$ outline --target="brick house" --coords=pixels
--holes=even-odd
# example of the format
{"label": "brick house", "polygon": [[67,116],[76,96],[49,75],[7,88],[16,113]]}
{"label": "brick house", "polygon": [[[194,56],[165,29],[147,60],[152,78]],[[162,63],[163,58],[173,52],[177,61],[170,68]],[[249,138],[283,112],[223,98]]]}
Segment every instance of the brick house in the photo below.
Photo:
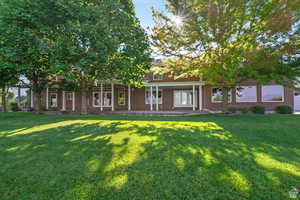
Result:
{"label": "brick house", "polygon": [[[144,87],[138,88],[128,85],[121,85],[116,82],[99,84],[88,92],[88,109],[89,113],[101,113],[107,111],[188,111],[192,112],[207,111],[217,111],[221,110],[222,90],[216,86],[208,85],[203,81],[198,78],[189,78],[175,79],[167,75],[160,75],[148,74],[145,78],[144,83]],[[286,88],[282,86],[274,84],[264,85],[257,84],[257,81],[247,81],[233,89],[229,92],[230,100],[230,107],[235,107],[240,108],[256,106],[256,105],[263,106],[268,110],[274,110],[275,107],[281,105],[287,105],[300,111],[300,89]],[[63,91],[58,88],[49,88],[43,93],[42,104],[46,110],[56,110],[70,112],[80,112],[82,97],[79,92]]]}

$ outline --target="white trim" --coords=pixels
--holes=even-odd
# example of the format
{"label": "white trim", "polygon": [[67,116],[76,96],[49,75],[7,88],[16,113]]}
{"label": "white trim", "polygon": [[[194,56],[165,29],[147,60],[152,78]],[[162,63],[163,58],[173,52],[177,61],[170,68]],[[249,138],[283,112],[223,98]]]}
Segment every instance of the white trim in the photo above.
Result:
{"label": "white trim", "polygon": [[49,108],[49,89],[47,86],[46,91],[46,110],[50,109]]}
{"label": "white trim", "polygon": [[[150,90],[150,109],[152,112],[153,108],[153,89],[151,85]],[[147,88],[145,92],[145,97],[147,98],[147,94],[146,96],[147,92]],[[145,103],[147,104],[147,99],[145,100],[146,102]]]}
{"label": "white trim", "polygon": [[195,90],[195,86],[194,84],[192,90],[193,88],[193,93],[192,102],[193,110],[194,112],[196,108],[195,104],[196,106],[196,100],[195,95],[196,97]]}
{"label": "white trim", "polygon": [[199,101],[199,110],[202,111],[203,109],[203,104],[202,100],[203,90],[202,86],[199,86],[199,97],[198,95]]}
{"label": "white trim", "polygon": [[111,108],[113,112],[115,110],[114,103],[114,98],[115,100],[114,95],[115,95],[114,88],[114,83],[111,83],[111,98],[112,96],[111,103]]}
{"label": "white trim", "polygon": [[101,83],[101,84],[100,88],[101,86],[100,93],[100,108],[102,112],[103,110],[103,83]]}
{"label": "white trim", "polygon": [[131,86],[129,83],[128,88],[128,111],[132,110],[131,109]]}
{"label": "white trim", "polygon": [[75,97],[75,92],[72,92],[73,97],[72,98],[72,110],[74,113],[75,109],[75,100],[76,102]]}
{"label": "white trim", "polygon": [[[154,90],[153,87],[152,87],[150,87],[150,91],[149,90],[149,88],[145,88],[145,105],[151,105],[151,101],[152,103],[154,99],[152,98],[155,97],[156,97],[156,87],[154,87],[155,88]],[[163,104],[163,89],[161,88],[159,88],[158,91],[161,91],[162,96],[161,97],[161,103],[159,100],[158,104],[161,105]],[[149,93],[153,95],[151,95],[150,98],[150,103],[147,103],[147,92],[149,92],[151,92]],[[153,94],[154,92],[155,94],[154,96]],[[156,104],[155,102],[154,104]],[[152,88],[152,90],[151,89]]]}
{"label": "white trim", "polygon": [[30,95],[31,93],[30,99],[31,97],[31,108],[35,107],[34,106],[34,93],[32,89],[31,88],[31,92]]}
{"label": "white trim", "polygon": [[[285,102],[285,87],[281,85],[263,85],[261,87],[261,99],[263,103],[281,103]],[[281,86],[283,88],[282,93],[282,101],[264,101],[263,98],[263,87],[266,86],[264,87],[271,86]]]}
{"label": "white trim", "polygon": [[[158,112],[159,108],[159,88],[157,84],[156,86],[156,109]],[[162,97],[162,93],[161,91],[161,95]],[[151,95],[152,95],[152,94],[151,93]],[[163,99],[162,98],[162,100],[163,100]]]}
{"label": "white trim", "polygon": [[[125,87],[120,88],[119,86],[117,94],[117,102],[119,106],[125,106],[126,104],[126,91]],[[122,104],[120,104],[120,94],[123,93],[124,93],[124,103]]]}
{"label": "white trim", "polygon": [[[235,95],[236,101],[236,103],[257,103],[258,101],[258,92],[257,85],[246,85],[248,86],[244,85],[240,85],[242,86],[238,86],[234,89],[236,89]],[[256,100],[252,101],[238,101],[237,94],[237,89],[241,87],[255,87],[256,91]]]}
{"label": "white trim", "polygon": [[66,109],[66,104],[65,91],[63,91],[62,94],[62,111],[65,111]]}
{"label": "white trim", "polygon": [[145,83],[143,84],[147,87],[153,86],[157,86],[156,85],[160,87],[167,86],[188,86],[197,85],[195,86],[203,85],[201,86],[205,85],[205,82],[201,81],[200,82],[198,81],[193,81],[189,82],[157,82],[155,83],[151,82]]}

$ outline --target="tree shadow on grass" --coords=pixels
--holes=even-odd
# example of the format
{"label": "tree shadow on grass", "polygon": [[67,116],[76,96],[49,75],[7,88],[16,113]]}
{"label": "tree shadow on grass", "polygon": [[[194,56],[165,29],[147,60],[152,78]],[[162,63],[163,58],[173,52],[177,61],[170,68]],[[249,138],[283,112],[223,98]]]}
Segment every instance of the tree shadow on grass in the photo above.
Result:
{"label": "tree shadow on grass", "polygon": [[171,121],[154,120],[150,122],[145,120],[124,119],[112,120],[102,116],[101,121],[94,119],[84,119],[54,122],[52,126],[48,124],[37,129],[34,127],[7,134],[2,137],[0,155],[1,164],[0,169],[0,195],[7,199],[71,199],[221,199],[288,199],[288,192],[292,186],[299,187],[299,147],[290,140],[297,139],[293,133],[285,136],[290,138],[279,141],[281,134],[272,133],[259,133],[260,124],[248,131],[249,127],[242,128],[235,123],[242,125],[248,123],[237,120],[228,120],[221,118],[211,118],[207,120],[194,119],[185,121],[184,118]]}

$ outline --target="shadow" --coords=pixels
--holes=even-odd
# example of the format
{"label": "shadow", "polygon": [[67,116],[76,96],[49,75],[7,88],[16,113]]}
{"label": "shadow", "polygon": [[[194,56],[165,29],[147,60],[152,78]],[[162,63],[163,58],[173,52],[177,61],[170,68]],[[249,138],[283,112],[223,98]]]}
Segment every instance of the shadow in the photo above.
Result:
{"label": "shadow", "polygon": [[[0,195],[4,199],[143,199],[257,199],[289,199],[288,193],[293,187],[300,188],[300,159],[299,136],[300,128],[298,124],[300,118],[292,116],[258,116],[254,115],[244,116],[231,116],[215,115],[184,117],[142,117],[120,116],[96,116],[78,117],[56,116],[40,116],[24,115],[29,119],[28,123],[23,121],[21,116],[5,119],[0,117]],[[2,124],[9,124],[5,128]]]}

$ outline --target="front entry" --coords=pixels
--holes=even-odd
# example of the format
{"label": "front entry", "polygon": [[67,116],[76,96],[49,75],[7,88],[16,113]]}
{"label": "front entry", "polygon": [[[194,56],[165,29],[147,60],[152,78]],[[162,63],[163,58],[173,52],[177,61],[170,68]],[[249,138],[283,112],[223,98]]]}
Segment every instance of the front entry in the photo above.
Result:
{"label": "front entry", "polygon": [[300,89],[299,91],[295,91],[294,98],[294,110],[296,111],[300,111]]}

